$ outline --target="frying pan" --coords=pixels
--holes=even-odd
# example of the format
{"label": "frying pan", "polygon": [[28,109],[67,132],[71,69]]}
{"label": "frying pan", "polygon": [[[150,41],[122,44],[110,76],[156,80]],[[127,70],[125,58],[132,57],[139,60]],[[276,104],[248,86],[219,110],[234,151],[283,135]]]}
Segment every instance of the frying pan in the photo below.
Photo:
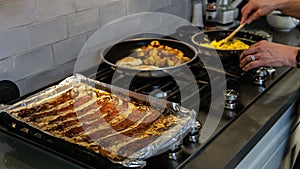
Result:
{"label": "frying pan", "polygon": [[[239,57],[243,50],[223,50],[211,48],[199,45],[205,43],[209,43],[214,40],[218,41],[224,39],[234,31],[230,30],[213,30],[211,31],[206,31],[197,33],[192,36],[192,41],[194,45],[198,48],[200,54],[204,54],[209,56],[213,56],[217,55],[219,56],[221,61],[227,60],[230,59],[236,62],[240,61],[239,60]],[[250,46],[259,41],[268,39],[267,38],[267,37],[253,33],[253,32],[240,31],[236,33],[236,34],[233,38],[240,40]]]}
{"label": "frying pan", "polygon": [[[100,54],[104,62],[111,66],[111,68],[127,75],[133,76],[144,77],[165,77],[180,71],[183,67],[188,66],[188,64],[194,61],[197,57],[197,50],[192,46],[186,43],[179,41],[171,39],[157,38],[139,38],[135,39],[131,39],[120,42],[112,46],[107,47],[100,52]],[[190,57],[190,60],[179,65],[159,68],[151,70],[143,70],[136,68],[130,68],[118,66],[117,67],[116,62],[123,58],[135,53],[139,49],[143,46],[147,46],[154,40],[158,41],[162,45],[168,46],[182,51],[186,57]]]}

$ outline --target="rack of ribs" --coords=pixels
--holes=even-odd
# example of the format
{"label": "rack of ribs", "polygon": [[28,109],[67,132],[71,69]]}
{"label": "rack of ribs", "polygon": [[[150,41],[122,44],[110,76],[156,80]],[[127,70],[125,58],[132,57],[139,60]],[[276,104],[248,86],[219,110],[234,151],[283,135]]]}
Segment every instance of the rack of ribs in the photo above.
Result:
{"label": "rack of ribs", "polygon": [[163,112],[147,105],[138,103],[132,100],[127,100],[123,98],[102,90],[94,88],[83,83],[78,83],[71,88],[56,96],[51,98],[47,98],[42,101],[28,105],[29,106],[20,107],[9,112],[11,116],[28,124],[50,135],[87,148],[113,161],[122,161],[131,155],[147,146],[157,139],[167,130],[176,125],[178,118],[170,113]]}

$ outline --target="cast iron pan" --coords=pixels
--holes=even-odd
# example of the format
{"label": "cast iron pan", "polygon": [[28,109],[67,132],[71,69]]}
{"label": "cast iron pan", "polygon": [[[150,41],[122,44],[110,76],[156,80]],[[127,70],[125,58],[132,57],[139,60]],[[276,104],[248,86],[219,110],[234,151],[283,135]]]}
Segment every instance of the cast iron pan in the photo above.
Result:
{"label": "cast iron pan", "polygon": [[[187,65],[197,59],[197,50],[192,46],[186,43],[179,41],[171,39],[157,38],[139,38],[137,39],[132,39],[123,41],[102,50],[100,54],[102,57],[104,62],[110,65],[114,69],[122,73],[133,76],[144,77],[164,77],[181,70],[185,66],[189,66]],[[190,58],[190,61],[181,64],[176,66],[164,67],[153,70],[142,70],[135,68],[128,68],[117,66],[116,63],[117,61],[134,53],[143,46],[148,46],[153,40],[158,40],[161,45],[165,45],[173,48],[181,50],[184,54],[186,56]]]}
{"label": "cast iron pan", "polygon": [[[211,55],[218,55],[222,61],[228,59],[232,59],[238,62],[240,54],[244,51],[242,50],[223,50],[215,49],[199,45],[205,43],[209,43],[214,40],[218,41],[224,39],[231,33],[232,33],[232,30],[214,30],[212,31],[208,31],[200,32],[192,36],[192,41],[194,45],[198,48],[200,54]],[[250,46],[257,42],[262,40],[266,40],[267,38],[261,35],[257,35],[257,34],[250,32],[240,31],[233,37],[242,41]]]}

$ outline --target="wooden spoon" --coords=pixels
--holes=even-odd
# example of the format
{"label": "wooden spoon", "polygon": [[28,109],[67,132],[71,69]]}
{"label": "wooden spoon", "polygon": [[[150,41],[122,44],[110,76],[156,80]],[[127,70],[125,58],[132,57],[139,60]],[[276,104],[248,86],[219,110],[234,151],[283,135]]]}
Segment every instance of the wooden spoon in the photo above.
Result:
{"label": "wooden spoon", "polygon": [[245,26],[246,22],[244,23],[240,25],[238,25],[240,26],[236,28],[230,35],[226,37],[222,43],[220,45],[221,47],[224,43],[225,44],[233,37],[234,37],[235,34],[241,29]]}

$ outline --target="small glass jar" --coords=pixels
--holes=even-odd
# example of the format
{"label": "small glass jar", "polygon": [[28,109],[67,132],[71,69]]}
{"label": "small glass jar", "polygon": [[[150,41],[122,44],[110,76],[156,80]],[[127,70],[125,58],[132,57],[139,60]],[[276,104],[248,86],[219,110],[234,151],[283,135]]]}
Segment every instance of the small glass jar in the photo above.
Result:
{"label": "small glass jar", "polygon": [[205,22],[205,29],[210,29],[208,30],[214,29],[216,28],[216,24],[217,10],[216,2],[214,1],[208,1],[206,7],[206,12],[205,10],[206,15]]}

